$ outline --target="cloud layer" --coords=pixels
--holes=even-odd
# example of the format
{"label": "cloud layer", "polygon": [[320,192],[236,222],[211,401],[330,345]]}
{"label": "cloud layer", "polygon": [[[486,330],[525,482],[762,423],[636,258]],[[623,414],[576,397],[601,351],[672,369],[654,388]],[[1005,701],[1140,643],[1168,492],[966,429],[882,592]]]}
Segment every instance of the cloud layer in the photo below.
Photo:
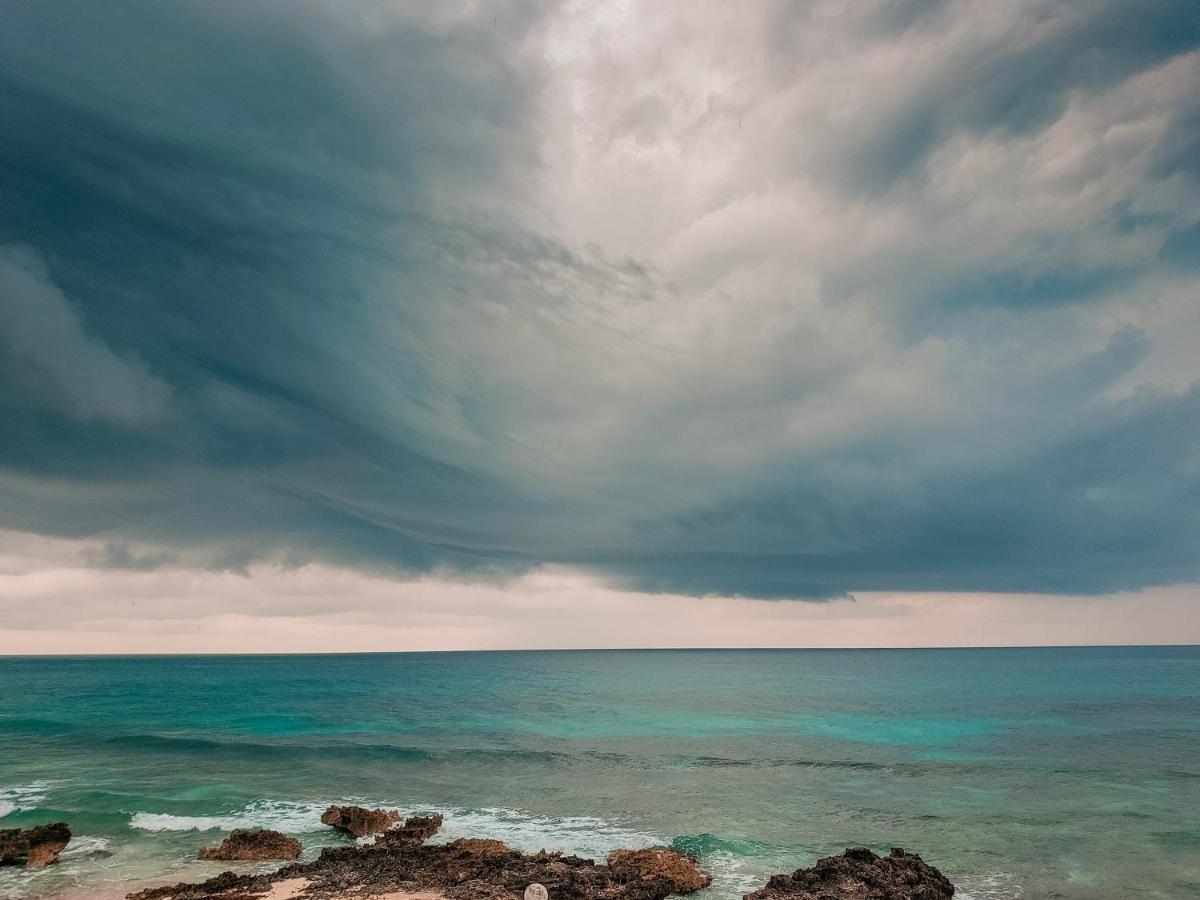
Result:
{"label": "cloud layer", "polygon": [[379,577],[321,563],[295,568],[253,564],[246,573],[202,572],[155,559],[153,569],[121,568],[98,572],[91,543],[0,533],[0,624],[0,654],[281,652],[337,652],[591,648],[1048,646],[1072,644],[1175,644],[1200,642],[1200,608],[1195,587],[1174,587],[1101,597],[943,593],[864,593],[823,603],[783,603],[770,600],[619,591],[577,572],[551,568],[532,572],[503,584],[454,581],[435,574],[409,578]]}
{"label": "cloud layer", "polygon": [[101,542],[93,566],[247,571],[264,561],[503,581],[546,565],[572,568],[620,589],[688,595],[821,598],[862,590],[1104,593],[1200,579],[1200,14],[1194,2],[1124,3],[981,2],[695,4],[687,17],[657,3],[425,4],[42,2],[6,8],[0,49],[0,528]]}

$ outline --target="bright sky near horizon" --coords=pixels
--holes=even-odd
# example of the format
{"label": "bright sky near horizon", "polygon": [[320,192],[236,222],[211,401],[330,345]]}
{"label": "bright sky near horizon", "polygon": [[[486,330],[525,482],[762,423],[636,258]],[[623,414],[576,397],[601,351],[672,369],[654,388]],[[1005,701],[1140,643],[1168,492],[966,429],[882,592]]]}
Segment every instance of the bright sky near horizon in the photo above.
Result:
{"label": "bright sky near horizon", "polygon": [[0,653],[338,650],[585,646],[859,646],[1200,642],[1200,8],[1194,0],[810,2],[666,3],[643,0],[249,3],[13,0],[0,27],[0,608]]}

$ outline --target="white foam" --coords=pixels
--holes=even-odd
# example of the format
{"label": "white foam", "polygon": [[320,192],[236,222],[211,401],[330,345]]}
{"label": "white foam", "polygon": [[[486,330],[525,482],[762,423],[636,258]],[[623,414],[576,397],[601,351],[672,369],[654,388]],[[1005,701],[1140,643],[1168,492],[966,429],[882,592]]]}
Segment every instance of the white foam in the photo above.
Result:
{"label": "white foam", "polygon": [[1018,900],[1025,895],[1014,874],[1008,873],[995,873],[969,880],[962,884],[956,883],[956,897],[960,900]]}
{"label": "white foam", "polygon": [[718,896],[727,897],[741,897],[763,886],[769,876],[745,871],[746,861],[732,853],[725,851],[716,851],[707,855],[700,861],[702,868],[713,876],[713,893]]}
{"label": "white foam", "polygon": [[45,792],[48,786],[47,782],[35,782],[28,785],[20,786],[0,787],[0,819],[15,812],[36,809],[46,798]]}
{"label": "white foam", "polygon": [[637,848],[667,843],[662,837],[634,830],[599,818],[567,816],[563,817],[534,815],[523,811],[503,808],[488,808],[477,810],[450,809],[446,812],[443,827],[434,841],[445,842],[465,837],[485,837],[498,839],[518,850],[530,852],[546,849],[603,861],[610,851],[620,848]]}
{"label": "white foam", "polygon": [[189,816],[160,813],[136,812],[132,814],[130,826],[136,829],[153,832],[200,831],[261,827],[292,833],[318,832],[325,829],[319,819],[328,804],[298,803],[279,801],[259,801],[248,805],[237,811],[226,814],[202,816]]}
{"label": "white foam", "polygon": [[92,855],[107,851],[110,843],[108,839],[96,836],[81,835],[72,837],[68,845],[60,854],[60,859],[67,859]]}

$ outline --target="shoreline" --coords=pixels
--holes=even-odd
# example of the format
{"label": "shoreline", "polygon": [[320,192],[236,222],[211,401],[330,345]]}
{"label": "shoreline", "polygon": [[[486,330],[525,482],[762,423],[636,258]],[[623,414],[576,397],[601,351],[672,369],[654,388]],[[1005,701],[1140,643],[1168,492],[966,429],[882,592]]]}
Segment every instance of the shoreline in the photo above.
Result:
{"label": "shoreline", "polygon": [[[353,846],[323,847],[316,858],[301,862],[302,843],[293,836],[262,828],[233,829],[217,846],[197,847],[195,859],[233,863],[282,863],[269,871],[225,871],[203,880],[164,884],[165,878],[93,889],[78,886],[50,895],[49,900],[373,900],[654,900],[700,892],[713,885],[713,878],[697,857],[668,846],[615,849],[602,860],[543,850],[527,854],[493,838],[461,838],[445,843],[428,842],[442,827],[443,815],[403,817],[395,810],[331,805],[319,821],[357,840]],[[811,867],[769,876],[763,884],[743,895],[743,900],[864,900],[885,896],[891,900],[950,900],[956,890],[947,878],[919,856],[894,847],[885,857],[863,847],[851,847],[839,856],[821,858]],[[41,869],[54,864],[70,838],[65,822],[27,832],[8,832],[9,841],[23,840],[29,858],[0,855],[4,863]]]}
{"label": "shoreline", "polygon": [[[161,885],[157,883],[137,882],[98,888],[77,887],[45,896],[44,900],[124,900],[132,894]],[[257,900],[305,900],[304,892],[312,883],[300,877],[276,883],[267,893],[258,896]],[[395,891],[386,893],[370,895],[370,900],[444,900],[445,894],[426,891]],[[330,900],[369,900],[362,893],[348,893]]]}

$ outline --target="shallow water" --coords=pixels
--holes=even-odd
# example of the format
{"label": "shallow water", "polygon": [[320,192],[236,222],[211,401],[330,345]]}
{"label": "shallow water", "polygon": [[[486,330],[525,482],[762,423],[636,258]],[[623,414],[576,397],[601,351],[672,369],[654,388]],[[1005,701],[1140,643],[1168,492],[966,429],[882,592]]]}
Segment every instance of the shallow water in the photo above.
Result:
{"label": "shallow water", "polygon": [[300,835],[311,857],[323,843],[339,842],[317,820],[328,802],[352,800],[447,813],[444,839],[467,835],[497,836],[518,847],[602,855],[614,847],[669,842],[698,854],[717,877],[710,898],[736,897],[765,879],[851,845],[905,846],[946,871],[968,898],[1108,898],[1200,896],[1200,647],[887,651],[617,651],[261,657],[0,659],[0,828],[64,819],[78,836],[57,866],[35,872],[0,869],[0,897],[23,897],[147,878],[191,879],[223,867],[194,861],[196,849],[234,826],[268,825]]}

